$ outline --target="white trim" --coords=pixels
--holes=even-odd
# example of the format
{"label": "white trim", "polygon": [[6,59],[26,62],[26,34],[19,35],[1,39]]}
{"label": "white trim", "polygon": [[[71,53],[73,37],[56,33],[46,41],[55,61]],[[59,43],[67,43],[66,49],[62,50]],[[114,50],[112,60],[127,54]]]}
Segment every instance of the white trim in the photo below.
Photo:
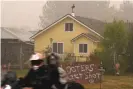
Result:
{"label": "white trim", "polygon": [[75,43],[73,43],[73,48],[74,46],[73,50],[74,55],[75,53]]}
{"label": "white trim", "polygon": [[[74,23],[72,22],[68,22],[64,23],[64,31],[67,32],[73,32],[74,30]],[[71,31],[66,31],[65,27],[66,29],[65,25],[66,26],[67,23],[72,23],[73,25],[73,30]]]}
{"label": "white trim", "polygon": [[35,38],[37,36],[47,30],[61,21],[68,17],[69,17],[76,21],[91,31],[99,36],[99,37],[104,38],[103,36],[102,36],[98,33],[87,26],[83,24],[83,23],[79,21],[75,18],[69,14],[65,16],[54,23],[47,27],[43,30],[31,37],[31,39]]}
{"label": "white trim", "polygon": [[90,38],[85,35],[84,36],[91,40],[95,42],[97,41],[94,41],[94,40]]}
{"label": "white trim", "polygon": [[[63,45],[63,51],[62,55],[64,52],[64,42],[52,42],[52,53],[53,51],[53,43],[57,43],[57,52],[58,50],[58,43],[62,43]],[[58,52],[57,54],[59,54]],[[60,53],[60,55],[61,55],[61,54]]]}
{"label": "white trim", "polygon": [[33,43],[29,43],[25,42],[25,43],[30,45],[34,45],[34,43],[32,44]]}
{"label": "white trim", "polygon": [[[79,43],[78,46],[78,53],[81,54],[88,54],[88,43]],[[80,52],[79,49],[79,45],[82,44],[87,44],[87,52],[85,53]]]}
{"label": "white trim", "polygon": [[101,41],[95,41],[97,43]]}
{"label": "white trim", "polygon": [[[93,41],[94,42],[101,42],[99,41],[95,41],[84,34],[83,33],[74,38],[76,39],[81,38],[79,37],[84,36],[89,39]],[[73,42],[73,41],[72,40],[72,42]]]}
{"label": "white trim", "polygon": [[93,49],[93,53],[95,49],[94,46],[94,42],[92,42]]}
{"label": "white trim", "polygon": [[[6,29],[5,30],[13,35],[17,38],[22,41],[21,38],[20,38],[15,34],[10,31],[11,30]],[[23,42],[24,42],[24,41],[23,40]]]}

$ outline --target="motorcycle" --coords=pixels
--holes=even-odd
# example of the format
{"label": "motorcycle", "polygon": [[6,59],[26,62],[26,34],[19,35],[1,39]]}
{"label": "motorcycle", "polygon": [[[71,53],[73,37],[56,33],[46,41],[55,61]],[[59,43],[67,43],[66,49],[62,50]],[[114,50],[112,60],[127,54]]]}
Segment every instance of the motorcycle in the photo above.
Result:
{"label": "motorcycle", "polygon": [[22,83],[21,83],[23,79],[24,78],[21,78],[17,79],[16,72],[10,71],[8,72],[6,73],[8,74],[5,74],[4,78],[1,82],[1,89],[22,89]]}
{"label": "motorcycle", "polygon": [[[17,80],[16,72],[10,71],[8,72],[6,73],[8,74],[5,74],[4,78],[1,83],[1,88],[0,89],[22,89],[24,87],[23,78],[18,78]],[[74,81],[68,82],[68,81],[63,85],[65,86],[61,89],[84,89],[84,86],[79,83],[78,83]],[[56,86],[54,89],[56,88],[57,89]]]}
{"label": "motorcycle", "polygon": [[59,79],[61,84],[63,85],[63,89],[84,89],[84,86],[79,83],[78,83],[74,81],[68,81],[67,74],[65,70],[63,68],[59,67],[58,66],[58,70],[60,75],[60,79]]}
{"label": "motorcycle", "polygon": [[[84,89],[84,86],[79,83],[78,83],[74,81],[70,81],[72,82],[68,82],[60,89]],[[58,89],[55,84],[54,86],[53,84],[52,89]]]}

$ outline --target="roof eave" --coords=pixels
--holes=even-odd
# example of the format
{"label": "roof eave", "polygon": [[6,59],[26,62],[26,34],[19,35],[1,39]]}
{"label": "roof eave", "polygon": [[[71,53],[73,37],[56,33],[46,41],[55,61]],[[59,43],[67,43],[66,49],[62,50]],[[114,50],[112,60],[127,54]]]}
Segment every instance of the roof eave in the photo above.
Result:
{"label": "roof eave", "polygon": [[59,22],[66,18],[67,17],[71,15],[69,14],[68,14],[64,16],[51,24],[45,28],[41,31],[39,33],[39,31],[34,35],[29,38],[32,39],[33,39],[37,36],[45,31],[51,27],[55,25]]}
{"label": "roof eave", "polygon": [[99,42],[101,41],[97,41],[92,39],[88,37],[83,33],[79,35],[72,39],[71,42],[74,43],[75,41],[76,40],[82,36],[86,37],[88,39],[92,40],[94,42]]}
{"label": "roof eave", "polygon": [[73,19],[88,29],[99,36],[99,37],[104,38],[103,36],[102,36],[98,33],[90,28],[86,25],[80,21],[76,19],[76,18],[69,14],[68,14],[64,16],[58,20],[51,24],[41,31],[36,33],[36,34],[29,38],[32,39],[33,39],[37,36],[45,31],[51,27],[55,25],[66,18],[69,17]]}

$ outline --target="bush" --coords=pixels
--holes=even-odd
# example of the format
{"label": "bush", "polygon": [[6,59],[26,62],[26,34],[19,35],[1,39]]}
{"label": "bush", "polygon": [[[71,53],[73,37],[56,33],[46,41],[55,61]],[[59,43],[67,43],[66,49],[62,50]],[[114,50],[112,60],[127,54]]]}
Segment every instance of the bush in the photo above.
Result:
{"label": "bush", "polygon": [[99,57],[102,62],[102,66],[103,66],[105,70],[105,74],[113,74],[114,73],[113,60],[112,60],[110,55],[109,52],[99,52],[95,51],[95,55]]}
{"label": "bush", "polygon": [[121,56],[119,60],[120,66],[120,74],[125,74],[127,72],[128,68],[128,61],[129,61],[127,57],[125,56]]}
{"label": "bush", "polygon": [[[101,59],[102,63],[103,66],[105,70],[105,74],[114,74],[115,73],[114,62],[113,57],[109,55],[111,54],[108,52],[97,52],[96,50],[95,55],[97,56]],[[118,61],[120,64],[120,74],[124,74],[127,73],[128,69],[129,69],[129,65],[128,64],[130,60],[129,59],[126,55],[123,55],[119,57]]]}

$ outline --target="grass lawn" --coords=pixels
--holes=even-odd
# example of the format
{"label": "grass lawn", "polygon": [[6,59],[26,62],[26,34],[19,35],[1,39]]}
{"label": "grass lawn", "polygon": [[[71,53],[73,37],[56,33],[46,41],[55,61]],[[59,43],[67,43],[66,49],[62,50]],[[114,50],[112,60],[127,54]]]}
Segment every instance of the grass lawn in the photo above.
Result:
{"label": "grass lawn", "polygon": [[[123,76],[112,76],[106,75],[105,74],[104,79],[102,83],[102,89],[133,89],[133,74],[129,75]],[[99,83],[97,84],[85,84],[84,87],[85,85],[85,89],[100,89],[100,84]],[[19,77],[23,77],[27,72],[27,70],[18,70],[16,71],[18,76]]]}
{"label": "grass lawn", "polygon": [[[133,89],[133,76],[132,75],[128,76],[110,76],[106,75],[105,74],[104,79],[102,83],[102,89]],[[100,84],[87,84],[86,86],[85,84],[85,89],[100,89]]]}

